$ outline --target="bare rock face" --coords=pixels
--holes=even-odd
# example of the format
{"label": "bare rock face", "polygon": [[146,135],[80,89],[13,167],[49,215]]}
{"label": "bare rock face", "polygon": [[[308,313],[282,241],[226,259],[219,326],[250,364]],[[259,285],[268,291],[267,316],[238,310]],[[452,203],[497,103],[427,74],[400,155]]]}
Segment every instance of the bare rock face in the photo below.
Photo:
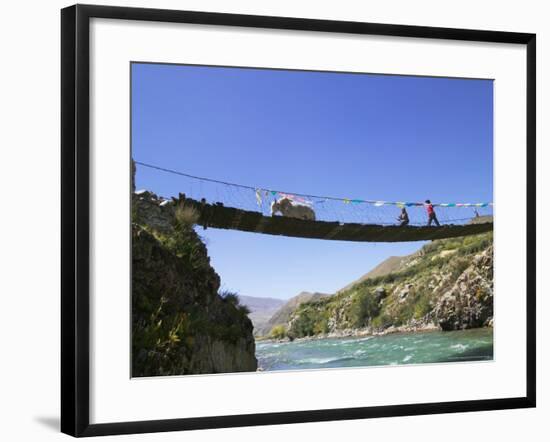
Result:
{"label": "bare rock face", "polygon": [[398,302],[402,303],[406,301],[409,295],[413,292],[414,286],[413,284],[406,284],[397,294]]}
{"label": "bare rock face", "polygon": [[135,222],[141,225],[146,225],[157,231],[167,234],[173,233],[173,224],[175,203],[170,200],[163,200],[153,193],[148,191],[139,191],[134,193],[132,201],[133,218]]}
{"label": "bare rock face", "polygon": [[375,291],[376,301],[379,305],[381,304],[388,295],[388,294],[385,288],[383,287],[377,287]]}
{"label": "bare rock face", "polygon": [[439,325],[444,330],[458,330],[492,325],[493,311],[493,246],[475,256],[473,262],[458,278],[453,287],[442,295],[435,307],[434,312]]}

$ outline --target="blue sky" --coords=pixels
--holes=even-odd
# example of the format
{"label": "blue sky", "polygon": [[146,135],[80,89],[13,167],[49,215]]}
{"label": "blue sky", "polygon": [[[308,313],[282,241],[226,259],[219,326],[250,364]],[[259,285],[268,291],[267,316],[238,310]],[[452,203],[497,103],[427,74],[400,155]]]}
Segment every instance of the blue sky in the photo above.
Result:
{"label": "blue sky", "polygon": [[[396,201],[480,202],[493,200],[493,83],[489,80],[476,80],[250,69],[203,67],[133,63],[132,68],[132,153],[135,160],[215,179],[292,192],[343,197]],[[333,292],[361,276],[387,257],[411,253],[421,247],[422,243],[356,243],[290,238],[223,230],[197,228],[207,243],[213,266],[221,276],[223,288],[245,295],[288,298],[303,290]],[[135,184],[165,197],[186,191],[187,181],[165,173],[138,167]]]}

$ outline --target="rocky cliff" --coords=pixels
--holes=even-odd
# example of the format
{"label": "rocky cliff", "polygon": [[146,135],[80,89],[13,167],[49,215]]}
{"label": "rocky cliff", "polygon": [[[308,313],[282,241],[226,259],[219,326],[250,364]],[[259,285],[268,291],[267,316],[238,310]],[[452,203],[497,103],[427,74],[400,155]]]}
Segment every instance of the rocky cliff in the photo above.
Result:
{"label": "rocky cliff", "polygon": [[246,307],[240,305],[237,297],[231,294],[220,294],[220,279],[210,264],[205,245],[193,228],[195,214],[189,211],[179,210],[176,204],[165,207],[162,200],[147,191],[133,195],[132,218],[132,376],[146,376],[255,371],[257,367],[253,329]]}
{"label": "rocky cliff", "polygon": [[300,304],[291,314],[285,328],[289,338],[319,335],[364,334],[431,329],[455,330],[487,326],[492,326],[493,310],[493,257],[492,232],[486,234],[430,242],[418,252],[403,259],[391,271],[380,276],[363,278],[333,295]]}

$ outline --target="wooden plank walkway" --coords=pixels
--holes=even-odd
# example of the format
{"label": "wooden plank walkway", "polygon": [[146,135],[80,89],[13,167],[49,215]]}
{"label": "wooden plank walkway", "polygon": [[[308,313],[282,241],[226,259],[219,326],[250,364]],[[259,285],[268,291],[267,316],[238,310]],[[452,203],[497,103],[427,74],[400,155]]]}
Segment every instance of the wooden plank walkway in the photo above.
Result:
{"label": "wooden plank walkway", "polygon": [[265,216],[261,213],[223,206],[222,204],[210,204],[186,198],[180,199],[179,203],[195,208],[200,215],[198,223],[205,228],[209,227],[292,237],[323,239],[329,240],[369,242],[397,242],[430,240],[450,238],[484,233],[493,230],[493,222],[472,223],[463,225],[443,225],[439,227],[415,226],[390,226],[369,224],[310,221],[280,216]]}

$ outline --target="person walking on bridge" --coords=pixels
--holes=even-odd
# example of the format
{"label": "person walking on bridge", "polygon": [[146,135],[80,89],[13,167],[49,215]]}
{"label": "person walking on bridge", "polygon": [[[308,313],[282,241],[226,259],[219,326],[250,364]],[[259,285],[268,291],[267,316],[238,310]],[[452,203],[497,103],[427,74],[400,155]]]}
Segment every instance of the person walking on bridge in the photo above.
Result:
{"label": "person walking on bridge", "polygon": [[436,216],[433,205],[430,200],[426,200],[425,202],[425,206],[427,211],[428,217],[428,221],[427,225],[431,227],[432,221],[434,222],[436,226],[440,226],[440,224]]}
{"label": "person walking on bridge", "polygon": [[407,226],[409,223],[409,217],[405,207],[404,206],[401,210],[400,216],[396,219],[401,223],[398,225],[403,226]]}

